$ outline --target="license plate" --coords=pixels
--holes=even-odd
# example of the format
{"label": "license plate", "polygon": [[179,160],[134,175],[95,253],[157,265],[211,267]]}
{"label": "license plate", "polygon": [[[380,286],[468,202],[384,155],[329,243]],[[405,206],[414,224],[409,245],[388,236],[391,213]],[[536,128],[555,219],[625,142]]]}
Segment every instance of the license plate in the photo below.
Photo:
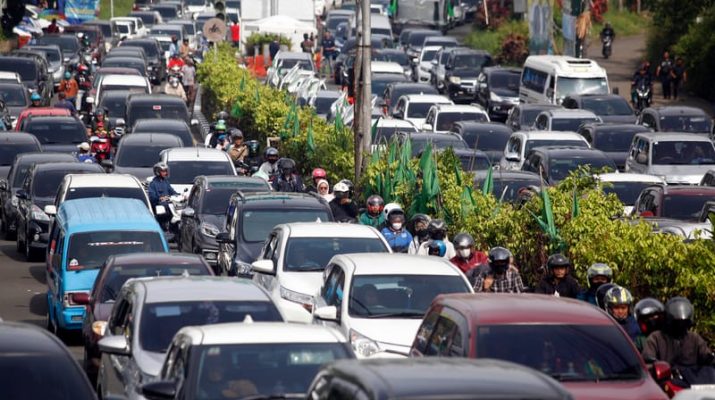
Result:
{"label": "license plate", "polygon": [[696,391],[715,391],[715,384],[709,384],[705,385],[691,385],[690,389]]}

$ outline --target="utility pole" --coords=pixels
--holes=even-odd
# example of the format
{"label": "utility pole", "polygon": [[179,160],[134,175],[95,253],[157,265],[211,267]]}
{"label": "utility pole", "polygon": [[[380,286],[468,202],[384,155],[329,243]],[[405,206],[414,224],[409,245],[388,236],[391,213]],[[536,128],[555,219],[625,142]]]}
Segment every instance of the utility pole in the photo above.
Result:
{"label": "utility pole", "polygon": [[358,47],[358,55],[355,66],[359,61],[359,68],[356,68],[354,77],[355,81],[355,101],[353,109],[355,114],[353,127],[354,131],[355,157],[355,182],[359,181],[364,165],[364,155],[369,151],[371,140],[371,116],[372,112],[371,101],[371,42],[370,19],[370,0],[359,0],[360,9],[359,11],[361,24],[360,37],[360,43]]}

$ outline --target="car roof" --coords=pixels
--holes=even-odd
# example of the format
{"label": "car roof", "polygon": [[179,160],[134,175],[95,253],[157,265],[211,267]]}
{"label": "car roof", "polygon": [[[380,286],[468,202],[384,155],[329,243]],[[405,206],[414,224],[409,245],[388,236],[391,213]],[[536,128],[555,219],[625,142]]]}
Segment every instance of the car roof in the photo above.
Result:
{"label": "car roof", "polygon": [[24,153],[16,155],[15,162],[21,161],[24,163],[31,163],[37,161],[60,162],[64,162],[79,163],[76,158],[72,155],[67,153],[39,152],[31,152],[29,153]]}
{"label": "car roof", "polygon": [[209,148],[203,148],[199,147],[191,148],[178,147],[176,148],[172,148],[162,151],[162,156],[166,157],[167,162],[178,161],[192,161],[196,160],[207,161],[227,161],[228,157],[227,153],[221,150]]}
{"label": "car roof", "polygon": [[587,302],[563,297],[545,296],[541,294],[522,294],[500,294],[496,296],[489,294],[446,294],[437,296],[432,304],[441,304],[458,311],[465,315],[470,316],[481,324],[518,324],[539,323],[564,324],[613,325],[613,321],[605,312]]}
{"label": "car roof", "polygon": [[707,186],[676,185],[667,185],[663,186],[665,195],[700,195],[715,196],[715,187]]}
{"label": "car roof", "polygon": [[707,142],[712,143],[708,137],[701,134],[690,133],[680,132],[642,132],[636,134],[636,136],[646,138],[652,141],[690,141]]}
{"label": "car roof", "polygon": [[450,104],[436,104],[432,107],[434,107],[440,112],[448,112],[477,113],[486,114],[485,110],[480,106],[476,105]]}
{"label": "car roof", "polygon": [[450,132],[441,133],[433,132],[424,132],[421,131],[417,132],[400,132],[408,135],[413,142],[418,141],[433,141],[436,139],[459,140],[463,140],[460,135]]}
{"label": "car roof", "polygon": [[140,75],[131,75],[109,74],[102,77],[101,85],[129,85],[140,86],[144,87],[147,83],[147,79]]}
{"label": "car roof", "polygon": [[387,275],[394,274],[417,275],[462,276],[461,271],[448,261],[440,257],[427,257],[416,255],[389,253],[355,253],[353,254],[341,254],[333,257],[334,262],[341,261],[343,265],[349,267],[351,274],[358,275]]}
{"label": "car roof", "polygon": [[137,70],[133,68],[123,67],[101,67],[96,70],[95,74],[100,73],[104,74],[125,75],[136,75],[138,76],[142,74]]}
{"label": "car roof", "polygon": [[541,113],[549,114],[553,118],[594,118],[594,119],[598,118],[595,113],[591,111],[582,109],[571,109],[558,108],[546,110]]}
{"label": "car roof", "polygon": [[648,182],[656,184],[666,184],[664,179],[654,175],[634,173],[617,173],[607,173],[599,174],[595,177],[600,181],[605,182]]}
{"label": "car roof", "polygon": [[324,209],[328,206],[325,200],[314,195],[306,193],[278,192],[273,192],[268,191],[264,192],[243,193],[243,197],[238,196],[242,207],[255,209],[260,208],[276,208],[285,207],[289,203],[291,207],[314,208]]}
{"label": "car roof", "polygon": [[167,276],[163,277],[134,278],[127,282],[126,287],[142,287],[145,293],[145,303],[153,303],[183,301],[248,301],[271,302],[270,297],[258,286],[253,281],[246,279],[228,279],[224,277],[204,276]]}
{"label": "car roof", "polygon": [[132,146],[143,145],[150,143],[155,143],[159,145],[169,145],[167,146],[175,145],[180,146],[182,142],[178,136],[167,133],[132,133],[132,134],[123,136],[119,146],[132,145]]}
{"label": "car roof", "polygon": [[0,145],[17,144],[23,144],[38,143],[37,138],[33,135],[29,133],[13,131],[9,131],[5,132],[0,131]]}
{"label": "car roof", "polygon": [[379,233],[373,228],[365,225],[355,224],[348,224],[328,222],[299,222],[295,223],[281,224],[274,229],[281,229],[289,231],[289,237],[308,238],[314,237],[331,238],[380,238]]}
{"label": "car roof", "polygon": [[518,131],[514,134],[519,134],[524,136],[528,140],[537,140],[541,139],[548,140],[560,139],[565,140],[577,140],[586,141],[584,137],[576,132],[564,131]]}
{"label": "car roof", "polygon": [[316,98],[337,98],[341,97],[342,93],[342,92],[335,90],[320,90],[316,92]]}
{"label": "car roof", "polygon": [[662,116],[689,115],[698,115],[707,116],[707,113],[701,109],[696,107],[684,106],[662,106],[660,107],[650,108]]}
{"label": "car roof", "polygon": [[550,157],[568,156],[579,155],[583,156],[586,155],[594,155],[603,158],[607,158],[604,152],[600,150],[592,148],[581,147],[573,146],[567,146],[552,145],[548,146],[537,146],[530,151],[535,152],[539,152],[546,154]]}
{"label": "car roof", "polygon": [[377,122],[377,128],[384,127],[393,127],[404,128],[417,129],[412,122],[406,120],[391,118],[393,119],[384,118],[380,118]]}
{"label": "car roof", "polygon": [[[502,179],[507,180],[535,180],[540,182],[540,176],[534,172],[517,170],[510,170],[494,169],[492,172],[492,176],[494,180],[498,180]],[[481,180],[485,179],[489,171],[484,169],[483,171],[474,171],[475,180]]]}
{"label": "car roof", "polygon": [[147,207],[146,203],[136,199],[126,198],[98,197],[67,200],[61,203],[57,212],[57,221],[68,230],[68,234],[76,232],[106,230],[109,225],[114,230],[130,230],[134,231],[145,230],[150,230],[154,232],[162,232],[156,220]]}
{"label": "car roof", "polygon": [[490,56],[490,53],[484,50],[474,49],[463,47],[456,47],[448,50],[449,51],[454,54],[472,54]]}
{"label": "car roof", "polygon": [[614,98],[619,99],[623,99],[623,97],[617,94],[609,93],[603,93],[599,94],[595,93],[586,93],[582,94],[571,94],[565,97],[567,98],[576,99],[574,100],[587,98],[592,99],[609,99]]}
{"label": "car roof", "polygon": [[135,128],[140,125],[152,127],[153,126],[164,125],[168,125],[172,127],[189,127],[184,120],[161,119],[159,118],[146,118],[144,119],[139,119],[135,122],[134,127]]}
{"label": "car roof", "polygon": [[563,109],[563,107],[559,105],[553,104],[526,103],[520,103],[515,106],[522,110],[540,110],[559,109]]}
{"label": "car roof", "polygon": [[201,256],[197,254],[179,253],[147,252],[139,252],[141,253],[120,254],[110,256],[115,264],[130,265],[160,264],[181,265],[188,265],[203,264],[204,262]]}
{"label": "car roof", "polygon": [[93,174],[69,174],[65,176],[65,179],[69,179],[70,181],[69,187],[74,188],[98,187],[117,188],[143,188],[141,184],[136,177],[126,174],[118,174],[114,173],[110,174],[102,173],[97,173]]}
{"label": "car roof", "polygon": [[618,123],[589,122],[582,125],[585,127],[590,127],[594,129],[594,132],[606,131],[613,132],[613,131],[620,132],[650,132],[651,129],[643,125],[636,124]]}
{"label": "car roof", "polygon": [[185,104],[182,99],[176,96],[165,94],[160,94],[154,93],[150,94],[140,93],[134,93],[130,98],[130,103],[155,103],[159,101],[166,103],[172,103]]}
{"label": "car roof", "polygon": [[344,336],[334,329],[319,325],[278,322],[238,322],[234,323],[225,323],[199,326],[183,327],[177,334],[188,336],[191,340],[191,345],[212,345],[286,343],[346,343],[347,341]]}
{"label": "car roof", "polygon": [[[81,124],[81,121],[77,118],[73,116],[69,115],[33,115],[28,118],[25,126],[37,121],[55,123],[69,122]],[[38,117],[40,118],[33,118]]]}
{"label": "car roof", "polygon": [[411,103],[452,103],[452,101],[448,98],[443,95],[425,94],[410,94],[406,95],[402,95]]}
{"label": "car roof", "polygon": [[66,108],[44,107],[40,107],[36,108],[26,108],[21,112],[20,116],[24,117],[31,116],[70,116],[71,112]]}
{"label": "car roof", "polygon": [[521,73],[522,69],[521,68],[513,67],[507,67],[496,65],[498,66],[491,66],[482,68],[482,72],[488,75],[494,73],[504,72],[507,73]]}
{"label": "car roof", "polygon": [[68,170],[79,171],[98,171],[98,164],[89,163],[69,162],[57,162],[51,163],[36,164],[34,168],[35,172],[42,171]]}
{"label": "car roof", "polygon": [[39,355],[60,354],[70,356],[64,349],[64,346],[55,337],[44,330],[34,325],[7,321],[4,321],[0,323],[0,355],[5,355],[9,354],[29,356],[30,355]]}
{"label": "car roof", "polygon": [[510,135],[512,133],[512,129],[502,123],[493,121],[486,121],[482,122],[472,121],[457,121],[452,125],[459,125],[467,134],[471,131],[476,131],[482,133],[490,133],[494,132],[501,133],[506,133]]}

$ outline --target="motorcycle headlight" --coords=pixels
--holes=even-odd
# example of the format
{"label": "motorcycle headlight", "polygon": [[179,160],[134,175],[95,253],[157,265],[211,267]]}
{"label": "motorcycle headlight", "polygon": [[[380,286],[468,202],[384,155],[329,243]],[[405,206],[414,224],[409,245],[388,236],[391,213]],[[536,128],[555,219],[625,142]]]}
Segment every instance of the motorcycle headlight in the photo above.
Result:
{"label": "motorcycle headlight", "polygon": [[349,337],[354,352],[358,355],[364,357],[369,357],[381,351],[380,350],[379,344],[375,341],[367,337],[352,329],[351,328]]}
{"label": "motorcycle headlight", "polygon": [[219,229],[214,225],[209,223],[203,223],[200,225],[201,233],[206,236],[214,238],[215,237],[220,233]]}
{"label": "motorcycle headlight", "polygon": [[502,102],[503,100],[502,98],[493,92],[490,92],[490,100],[496,102]]}
{"label": "motorcycle headlight", "polygon": [[293,302],[298,303],[305,306],[308,305],[312,307],[313,301],[313,297],[309,295],[289,290],[281,286],[280,289],[280,296],[284,299]]}
{"label": "motorcycle headlight", "polygon": [[461,79],[460,77],[452,76],[448,78],[451,83],[457,84],[459,84],[461,83]]}
{"label": "motorcycle headlight", "polygon": [[147,70],[150,71],[154,70],[153,69],[153,66],[149,65],[148,67],[147,65]]}
{"label": "motorcycle headlight", "polygon": [[48,215],[41,209],[36,205],[32,205],[32,219],[37,221],[44,222],[49,222],[50,219]]}
{"label": "motorcycle headlight", "polygon": [[17,207],[18,205],[18,200],[17,196],[13,195],[12,194],[11,200],[11,204],[13,207]]}

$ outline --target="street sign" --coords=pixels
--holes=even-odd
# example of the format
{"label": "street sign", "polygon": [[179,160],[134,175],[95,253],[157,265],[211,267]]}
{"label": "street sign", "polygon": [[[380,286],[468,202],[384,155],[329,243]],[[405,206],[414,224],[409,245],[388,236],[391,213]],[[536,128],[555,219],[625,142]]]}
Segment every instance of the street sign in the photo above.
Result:
{"label": "street sign", "polygon": [[222,19],[218,18],[211,18],[204,23],[203,29],[203,33],[207,40],[213,42],[220,42],[225,40],[227,32],[227,27],[225,23]]}

